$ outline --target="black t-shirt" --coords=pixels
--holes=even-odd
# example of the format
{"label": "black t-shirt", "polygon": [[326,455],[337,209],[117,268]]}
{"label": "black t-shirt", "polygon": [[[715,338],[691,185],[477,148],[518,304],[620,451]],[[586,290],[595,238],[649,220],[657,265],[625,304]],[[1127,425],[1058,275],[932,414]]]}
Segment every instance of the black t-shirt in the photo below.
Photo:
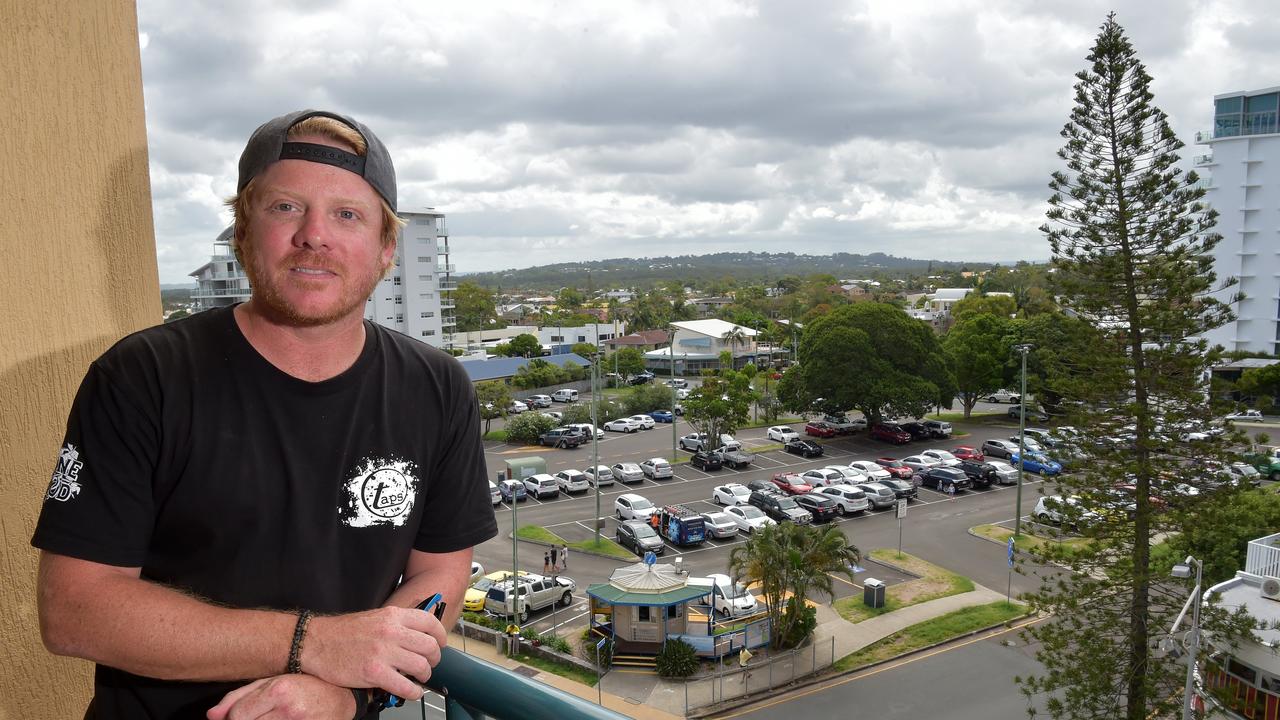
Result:
{"label": "black t-shirt", "polygon": [[[367,321],[365,346],[352,367],[332,379],[314,383],[296,379],[270,364],[246,341],[228,307],[129,335],[92,364],[78,392],[32,544],[50,552],[116,566],[141,567],[141,576],[231,606],[340,613],[379,607],[394,588],[412,549],[441,553],[470,547],[497,535],[489,496],[476,399],[469,378],[452,356]],[[95,676],[95,718],[199,718],[237,683],[159,682],[100,665]]]}

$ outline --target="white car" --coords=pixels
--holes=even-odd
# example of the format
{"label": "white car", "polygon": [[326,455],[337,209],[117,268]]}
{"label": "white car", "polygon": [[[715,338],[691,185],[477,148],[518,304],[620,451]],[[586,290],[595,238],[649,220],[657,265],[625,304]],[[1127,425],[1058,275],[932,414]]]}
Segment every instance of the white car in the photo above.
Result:
{"label": "white car", "polygon": [[546,497],[556,497],[559,493],[559,488],[558,483],[555,477],[549,474],[540,474],[542,473],[523,478],[523,482],[527,493],[535,497],[540,500]]}
{"label": "white car", "polygon": [[644,476],[655,480],[672,478],[674,474],[670,463],[663,458],[650,458],[640,463],[639,466]]}
{"label": "white car", "polygon": [[583,435],[589,439],[594,435],[596,440],[604,439],[605,435],[603,430],[597,428],[590,423],[573,423],[565,426],[579,430]]}
{"label": "white car", "polygon": [[584,474],[592,485],[599,487],[614,485],[614,478],[611,469],[605,465],[600,465],[595,467],[589,467],[584,470]]}
{"label": "white car", "polygon": [[751,492],[746,486],[738,483],[729,483],[714,488],[711,500],[716,504],[725,506],[746,505],[748,504]]}
{"label": "white car", "polygon": [[[839,473],[845,482],[855,483],[864,482],[871,480],[868,474],[857,468],[851,466],[833,465],[822,468],[824,470],[830,470]],[[888,474],[886,471],[886,478]]]}
{"label": "white car", "polygon": [[838,484],[845,481],[844,475],[839,471],[824,468],[806,471],[801,476],[801,481],[814,487],[822,487],[833,484]]}
{"label": "white car", "polygon": [[557,472],[555,476],[560,491],[567,494],[587,491],[590,486],[588,475],[580,471],[572,469]]}
{"label": "white car", "polygon": [[773,519],[768,517],[758,508],[752,505],[732,506],[725,508],[724,512],[735,522],[740,530],[749,534],[765,527],[778,524]]}
{"label": "white car", "polygon": [[531,407],[540,408],[546,408],[550,407],[552,403],[552,399],[549,395],[541,394],[536,394],[526,398],[525,404]]}
{"label": "white car", "polygon": [[1075,524],[1085,524],[1096,521],[1101,518],[1097,513],[1086,508],[1080,498],[1075,496],[1041,496],[1032,512],[1032,516],[1038,521],[1059,524],[1063,523],[1070,515]]}
{"label": "white car", "polygon": [[620,521],[633,520],[646,520],[658,510],[652,502],[640,495],[631,493],[624,493],[615,499],[615,514]]}
{"label": "white car", "polygon": [[692,433],[680,437],[678,441],[679,448],[683,450],[687,450],[695,452],[703,449],[708,446],[708,439],[705,433]]}
{"label": "white car", "polygon": [[908,456],[901,459],[902,463],[917,473],[922,473],[931,467],[942,465],[941,461],[935,458],[921,454],[917,455]]}
{"label": "white car", "polygon": [[677,400],[683,400],[688,398],[690,394],[690,390],[686,388],[680,388],[675,390],[675,396]]}
{"label": "white car", "polygon": [[[1029,451],[1043,453],[1047,452],[1043,445],[1033,437],[1025,434],[1022,439],[1022,445]],[[1019,437],[1015,435],[1008,438],[1008,440],[1014,447],[1015,454],[1019,443]]]}
{"label": "white car", "polygon": [[556,402],[567,403],[576,402],[578,399],[578,391],[574,389],[563,388],[553,392],[551,396],[552,400]]}
{"label": "white car", "polygon": [[932,458],[942,465],[948,467],[955,467],[961,464],[960,460],[951,453],[947,451],[938,449],[928,449],[921,452],[920,454],[926,457]]}
{"label": "white car", "polygon": [[614,478],[619,481],[625,483],[636,483],[643,482],[644,474],[639,465],[635,463],[617,463],[610,468],[611,472]]}
{"label": "white car", "polygon": [[860,471],[865,474],[868,479],[872,481],[879,481],[891,478],[892,474],[887,470],[873,461],[853,461],[848,464],[850,468]]}
{"label": "white car", "polygon": [[713,511],[711,512],[701,513],[706,531],[706,535],[718,539],[732,538],[738,534],[738,524],[724,512]]}
{"label": "white car", "polygon": [[653,417],[643,414],[638,415],[634,415],[627,418],[640,424],[642,430],[654,429],[656,422]]}
{"label": "white car", "polygon": [[558,423],[562,422],[563,417],[563,413],[559,411],[542,411],[541,415],[552,418],[554,420]]}
{"label": "white car", "polygon": [[502,503],[502,497],[500,489],[493,481],[489,481],[489,489],[492,505],[496,506]]}
{"label": "white car", "polygon": [[483,575],[484,575],[484,569],[482,564],[478,562],[472,561],[471,564],[469,584],[474,583],[476,579]]}
{"label": "white car", "polygon": [[513,400],[510,405],[506,407],[506,412],[510,414],[519,414],[529,410],[528,406],[524,403],[517,400]]}
{"label": "white car", "polygon": [[994,467],[999,484],[1004,485],[1011,485],[1017,483],[1017,469],[1007,461],[988,458],[985,462]]}
{"label": "white car", "polygon": [[759,607],[758,602],[749,589],[739,583],[732,580],[729,576],[721,574],[714,574],[704,578],[688,578],[688,585],[708,587],[712,589],[711,602],[716,614],[722,617],[741,617],[751,615],[758,611]]}
{"label": "white car", "polygon": [[837,484],[817,489],[816,492],[834,500],[844,515],[864,512],[870,508],[870,502],[864,491],[857,487],[845,484]]}
{"label": "white car", "polygon": [[1234,421],[1259,422],[1263,421],[1263,416],[1260,411],[1253,409],[1246,409],[1226,415],[1224,419]]}
{"label": "white car", "polygon": [[607,431],[630,433],[637,432],[643,428],[639,422],[630,418],[620,418],[606,422],[602,428]]}
{"label": "white car", "polygon": [[986,397],[987,402],[996,403],[1018,403],[1021,398],[1019,394],[1005,389],[1000,389],[992,393],[989,393]]}
{"label": "white car", "polygon": [[767,428],[766,436],[768,440],[785,443],[801,438],[799,433],[789,426],[781,425]]}

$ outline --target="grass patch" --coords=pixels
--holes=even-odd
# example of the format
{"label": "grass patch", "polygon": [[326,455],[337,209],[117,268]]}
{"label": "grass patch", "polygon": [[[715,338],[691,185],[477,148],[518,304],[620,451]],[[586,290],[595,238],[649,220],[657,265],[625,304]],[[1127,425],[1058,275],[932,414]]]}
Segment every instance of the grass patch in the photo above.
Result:
{"label": "grass patch", "polygon": [[[1054,546],[1070,554],[1077,552],[1088,546],[1090,541],[1081,537],[1048,538],[1025,531],[1013,541],[1016,549],[1023,551],[1033,551],[1044,552]],[[1013,530],[997,525],[981,525],[972,528],[973,532],[982,537],[1005,543],[1013,536]]]}
{"label": "grass patch", "polygon": [[482,439],[493,441],[501,441],[505,442],[507,440],[508,434],[507,430],[503,429],[497,429],[484,434]]}
{"label": "grass patch", "polygon": [[518,539],[549,544],[561,544],[564,540],[542,526],[526,525],[518,528],[515,534]]}
{"label": "grass patch", "polygon": [[575,666],[549,660],[539,657],[518,653],[514,659],[523,664],[536,668],[541,671],[552,673],[586,685],[593,688],[598,681],[595,672],[588,672]]}
{"label": "grass patch", "polygon": [[839,660],[833,666],[836,671],[844,671],[882,661],[961,636],[974,631],[1009,621],[1024,614],[1027,610],[1023,604],[998,601],[989,604],[967,607],[904,629]]}
{"label": "grass patch", "polygon": [[969,418],[965,418],[963,412],[950,412],[934,413],[926,415],[924,419],[930,419],[951,422],[974,422],[990,424],[995,424],[999,422],[1008,420],[1007,415],[1007,411],[1003,412],[972,412]]}
{"label": "grass patch", "polygon": [[869,557],[902,568],[919,577],[913,580],[886,587],[884,608],[872,608],[865,606],[860,595],[854,595],[835,601],[832,607],[846,620],[854,623],[908,606],[951,595],[972,591],[975,586],[970,579],[906,553],[899,556],[895,549],[876,549],[869,552]]}
{"label": "grass patch", "polygon": [[767,421],[761,420],[748,422],[739,429],[749,429],[765,427],[770,427],[776,425],[783,425],[804,422],[804,418],[792,417],[780,417],[773,421]]}
{"label": "grass patch", "polygon": [[559,545],[563,544],[572,549],[599,554],[618,559],[633,561],[637,559],[635,555],[609,538],[602,536],[599,543],[593,538],[587,540],[570,542],[541,526],[527,525],[518,528],[515,533],[518,539],[547,544]]}

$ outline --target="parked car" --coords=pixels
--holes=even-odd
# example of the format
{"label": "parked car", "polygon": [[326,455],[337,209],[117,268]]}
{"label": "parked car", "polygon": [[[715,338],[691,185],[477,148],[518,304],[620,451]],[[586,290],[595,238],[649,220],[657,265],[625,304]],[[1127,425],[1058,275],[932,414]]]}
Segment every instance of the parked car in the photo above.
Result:
{"label": "parked car", "polygon": [[928,449],[919,453],[923,456],[932,458],[942,465],[949,467],[954,467],[960,465],[960,460],[950,452],[938,449]]}
{"label": "parked car", "polygon": [[569,469],[555,473],[557,484],[561,492],[569,494],[587,491],[590,488],[588,476],[584,473],[580,471],[572,469]]}
{"label": "parked car", "polygon": [[655,420],[650,414],[636,414],[627,418],[639,424],[642,430],[652,429],[657,425]]}
{"label": "parked car", "polygon": [[985,457],[981,451],[971,446],[957,446],[951,450],[952,455],[961,460],[972,460],[980,462],[984,461]]}
{"label": "parked car", "polygon": [[489,488],[492,506],[500,505],[503,500],[502,494],[497,484],[492,481],[489,481]]}
{"label": "parked car", "polygon": [[[516,578],[510,578],[494,583],[487,592],[484,609],[490,614],[501,615],[515,614],[521,623],[527,622],[531,612],[542,610],[558,603],[562,607],[567,607],[572,604],[572,593],[576,588],[574,581],[566,576],[546,577],[530,573]],[[517,579],[520,587],[517,593],[515,586]]]}
{"label": "parked car", "polygon": [[887,471],[894,477],[900,479],[910,479],[914,474],[914,470],[904,464],[901,460],[886,457],[876,458],[875,463]]}
{"label": "parked car", "polygon": [[840,510],[835,500],[823,494],[817,493],[810,493],[794,497],[797,504],[811,514],[813,522],[825,522],[836,518]]}
{"label": "parked car", "polygon": [[[1025,411],[1025,418],[1039,422],[1046,422],[1050,419],[1048,414],[1038,409],[1027,407]],[[1019,419],[1023,412],[1023,405],[1017,404],[1010,407],[1008,411],[1008,417],[1012,419]]]}
{"label": "parked car", "polygon": [[764,514],[764,512],[754,505],[748,504],[739,506],[732,506],[725,508],[724,512],[735,522],[741,531],[750,534],[764,527],[778,524],[776,521]]}
{"label": "parked car", "polygon": [[759,609],[758,603],[751,590],[723,574],[713,574],[705,578],[692,577],[686,582],[690,586],[707,587],[711,589],[711,606],[717,615],[727,618],[745,617],[756,613]]}
{"label": "parked car", "polygon": [[625,493],[618,496],[615,500],[615,515],[620,521],[631,520],[646,520],[658,510],[652,502],[640,495],[632,493]]}
{"label": "parked car", "polygon": [[995,470],[998,482],[1003,485],[1009,485],[1016,484],[1017,480],[1017,469],[1007,462],[1002,460],[986,459],[985,464],[991,465]]}
{"label": "parked car", "polygon": [[958,467],[971,481],[974,487],[980,487],[985,488],[999,482],[1000,478],[994,465],[985,462],[970,460],[962,460]]}
{"label": "parked car", "polygon": [[870,502],[863,490],[853,485],[845,484],[839,484],[820,488],[816,491],[833,499],[844,515],[863,512],[870,508]]}
{"label": "parked car", "polygon": [[1073,526],[1085,525],[1098,521],[1101,516],[1096,512],[1087,508],[1080,497],[1070,496],[1041,496],[1032,512],[1032,516],[1036,521],[1058,524],[1066,523]]}
{"label": "parked car", "polygon": [[950,422],[935,420],[926,420],[922,423],[932,438],[942,439],[949,438],[953,435],[953,428]]}
{"label": "parked car", "polygon": [[558,411],[544,411],[539,414],[545,417],[549,417],[558,423],[563,420],[563,413]]}
{"label": "parked car", "polygon": [[753,462],[754,458],[753,454],[745,450],[739,442],[734,441],[722,444],[717,450],[712,452],[720,457],[722,465],[737,469],[742,469],[747,467]]}
{"label": "parked car", "polygon": [[923,472],[932,467],[942,465],[941,461],[933,457],[920,454],[922,455],[914,455],[905,457],[901,459],[902,464],[910,468],[915,473]]}
{"label": "parked car", "polygon": [[905,444],[911,441],[911,435],[896,424],[892,423],[881,423],[872,426],[869,433],[871,438],[888,442],[900,445]]}
{"label": "parked car", "polygon": [[838,434],[836,428],[825,421],[811,421],[805,425],[804,429],[807,436],[823,438],[833,438]]}
{"label": "parked car", "polygon": [[1001,458],[1008,458],[1014,455],[1018,452],[1018,446],[1016,442],[1011,442],[1006,440],[992,439],[984,442],[981,447],[981,452],[986,456]]}
{"label": "parked car", "polygon": [[[677,400],[683,400],[688,398],[690,394],[690,390],[686,388],[680,388],[675,390],[675,396]],[[678,405],[677,408],[677,414],[682,414],[682,411]]]}
{"label": "parked car", "polygon": [[585,468],[583,472],[587,477],[592,486],[599,487],[610,486],[614,484],[614,478],[611,469],[605,465]]}
{"label": "parked car", "polygon": [[807,482],[799,474],[787,472],[773,474],[772,483],[780,490],[789,495],[793,495],[804,494],[812,491],[813,486]]}
{"label": "parked car", "polygon": [[568,449],[575,448],[588,440],[577,428],[558,427],[541,434],[539,438],[539,445]]}
{"label": "parked car", "polygon": [[652,480],[668,479],[672,478],[674,474],[671,464],[663,458],[650,458],[638,464],[644,476]]}
{"label": "parked car", "polygon": [[860,418],[850,421],[845,414],[825,414],[821,421],[832,427],[839,434],[849,434],[862,429],[866,429],[867,425],[865,418]]}
{"label": "parked car", "polygon": [[[1021,443],[1025,449],[1036,452],[1045,452],[1045,448],[1032,436],[1023,436]],[[1016,434],[1007,439],[1016,449],[1019,444],[1019,438]]]}
{"label": "parked car", "polygon": [[706,538],[706,530],[705,523],[701,515],[693,510],[683,505],[676,504],[661,507],[656,514],[658,518],[656,529],[660,537],[678,547],[683,547],[701,544]]}
{"label": "parked car", "polygon": [[587,441],[591,441],[593,434],[595,439],[603,439],[605,435],[604,431],[595,427],[590,423],[572,423],[565,426],[577,429],[586,437]]}
{"label": "parked car", "polygon": [[810,524],[812,520],[812,515],[798,505],[792,497],[775,493],[753,492],[749,500],[750,504],[757,507],[770,517],[779,522],[788,521],[798,524]]}
{"label": "parked car", "polygon": [[727,513],[718,511],[701,513],[707,535],[716,539],[724,539],[735,537],[738,533],[738,525]]}
{"label": "parked car", "polygon": [[551,397],[554,402],[569,403],[576,402],[578,399],[578,391],[575,389],[563,388],[555,391],[551,394]]}
{"label": "parked car", "polygon": [[723,464],[721,456],[717,453],[699,450],[690,458],[689,463],[692,467],[705,471],[711,471],[720,470]]}
{"label": "parked car", "polygon": [[1256,467],[1244,462],[1234,462],[1228,466],[1227,471],[1230,475],[1238,484],[1243,485],[1257,486],[1261,484],[1262,476]]}
{"label": "parked car", "polygon": [[[505,570],[499,570],[475,579],[465,592],[463,606],[464,611],[475,612],[483,612],[488,589],[495,583],[512,577],[511,571]],[[525,576],[529,574],[525,571],[520,571],[519,576]]]}
{"label": "parked car", "polygon": [[802,439],[798,439],[787,442],[784,446],[784,450],[788,453],[799,455],[808,458],[818,457],[824,454],[824,450],[823,446],[810,440]]}
{"label": "parked car", "polygon": [[553,402],[551,396],[542,394],[537,394],[530,396],[523,401],[529,408],[550,408]]}
{"label": "parked car", "polygon": [[1016,403],[1020,402],[1021,398],[1020,394],[1003,388],[988,394],[985,398],[987,402],[996,403]]}
{"label": "parked car", "polygon": [[517,502],[522,501],[526,499],[526,489],[522,481],[509,478],[504,480],[498,485],[503,502],[511,503],[513,500]]}
{"label": "parked car", "polygon": [[916,421],[899,422],[899,427],[910,435],[912,441],[919,441],[931,439],[933,437],[929,430],[922,422]]}
{"label": "parked car", "polygon": [[1246,409],[1227,414],[1224,418],[1225,420],[1251,422],[1260,422],[1264,419],[1262,413],[1255,409]]}
{"label": "parked car", "polygon": [[879,483],[869,482],[861,483],[853,486],[863,491],[872,507],[877,510],[892,507],[896,504],[896,496],[893,490]]}
{"label": "parked car", "polygon": [[639,465],[635,463],[617,463],[612,466],[610,470],[614,478],[619,481],[627,484],[643,482],[644,474]]}
{"label": "parked car", "polygon": [[715,504],[727,506],[747,504],[751,491],[744,485],[737,483],[730,483],[724,485],[716,486],[713,490],[711,501]]}
{"label": "parked car", "polygon": [[965,473],[958,468],[937,466],[929,469],[921,474],[921,482],[923,486],[944,492],[953,487],[955,492],[970,488],[972,483]]}
{"label": "parked car", "polygon": [[767,492],[782,493],[782,491],[775,485],[771,479],[765,478],[760,478],[749,481],[745,487],[752,492],[760,491]]}
{"label": "parked car", "polygon": [[679,449],[692,451],[696,452],[705,449],[709,445],[708,438],[705,433],[692,433],[680,437],[678,441]]}
{"label": "parked car", "polygon": [[654,376],[649,373],[641,373],[631,378],[628,382],[629,385],[635,386],[645,384],[653,380]]}
{"label": "parked car", "polygon": [[[895,477],[894,473],[890,470],[873,461],[868,461],[858,460],[849,462],[849,467],[860,472],[870,480],[875,481]],[[910,478],[911,474],[908,470],[904,477]]]}
{"label": "parked car", "polygon": [[643,428],[639,422],[628,417],[629,418],[621,418],[609,421],[603,424],[603,429],[607,431],[629,433],[637,432]]}
{"label": "parked car", "polygon": [[771,441],[786,443],[800,438],[799,433],[789,426],[780,425],[769,427],[766,432],[766,438]]}
{"label": "parked car", "polygon": [[895,498],[899,498],[914,499],[918,497],[918,491],[913,481],[891,478],[887,479],[872,481],[878,484],[883,485],[887,487],[894,492]]}
{"label": "parked car", "polygon": [[841,471],[823,468],[809,470],[800,475],[800,479],[814,488],[845,482],[846,478]]}
{"label": "parked car", "polygon": [[510,404],[506,408],[506,412],[509,414],[521,414],[529,409],[528,405],[518,400],[512,400]]}
{"label": "parked car", "polygon": [[555,497],[559,495],[559,489],[557,481],[555,477],[549,474],[544,474],[540,473],[524,478],[523,482],[527,493],[534,495],[537,499],[541,500],[545,497]]}
{"label": "parked car", "polygon": [[648,414],[655,422],[662,423],[671,423],[674,421],[674,417],[671,411],[667,410],[656,410],[648,413]]}
{"label": "parked car", "polygon": [[[858,467],[839,465],[829,465],[821,469],[826,470],[830,470],[839,473],[842,482],[863,482],[871,479],[867,472]],[[881,469],[877,467],[877,471],[888,477],[888,474]]]}
{"label": "parked car", "polygon": [[654,529],[644,521],[638,520],[633,520],[620,523],[615,531],[615,541],[620,545],[641,556],[650,551],[660,556],[664,553],[665,545]]}
{"label": "parked car", "polygon": [[[1047,476],[1058,475],[1061,471],[1061,465],[1040,453],[1028,450],[1022,462],[1022,466],[1024,470]],[[1015,452],[1010,459],[1011,463],[1016,467],[1019,461],[1019,455]]]}
{"label": "parked car", "polygon": [[675,378],[664,381],[667,386],[674,388],[679,389],[688,388],[688,380],[681,378]]}

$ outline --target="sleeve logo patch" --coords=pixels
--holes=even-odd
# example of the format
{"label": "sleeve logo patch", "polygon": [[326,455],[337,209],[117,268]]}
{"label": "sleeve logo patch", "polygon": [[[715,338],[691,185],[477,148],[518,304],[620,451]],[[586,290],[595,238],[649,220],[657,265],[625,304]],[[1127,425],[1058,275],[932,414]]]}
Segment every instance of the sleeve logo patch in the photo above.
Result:
{"label": "sleeve logo patch", "polygon": [[404,526],[410,516],[419,487],[419,480],[413,473],[416,468],[409,462],[373,459],[369,461],[346,481],[344,489],[345,505],[338,508],[339,521],[349,527],[370,527],[383,525]]}
{"label": "sleeve logo patch", "polygon": [[82,491],[78,476],[83,466],[83,461],[79,460],[79,452],[73,444],[67,443],[60,451],[57,463],[45,499],[65,502],[76,497]]}

